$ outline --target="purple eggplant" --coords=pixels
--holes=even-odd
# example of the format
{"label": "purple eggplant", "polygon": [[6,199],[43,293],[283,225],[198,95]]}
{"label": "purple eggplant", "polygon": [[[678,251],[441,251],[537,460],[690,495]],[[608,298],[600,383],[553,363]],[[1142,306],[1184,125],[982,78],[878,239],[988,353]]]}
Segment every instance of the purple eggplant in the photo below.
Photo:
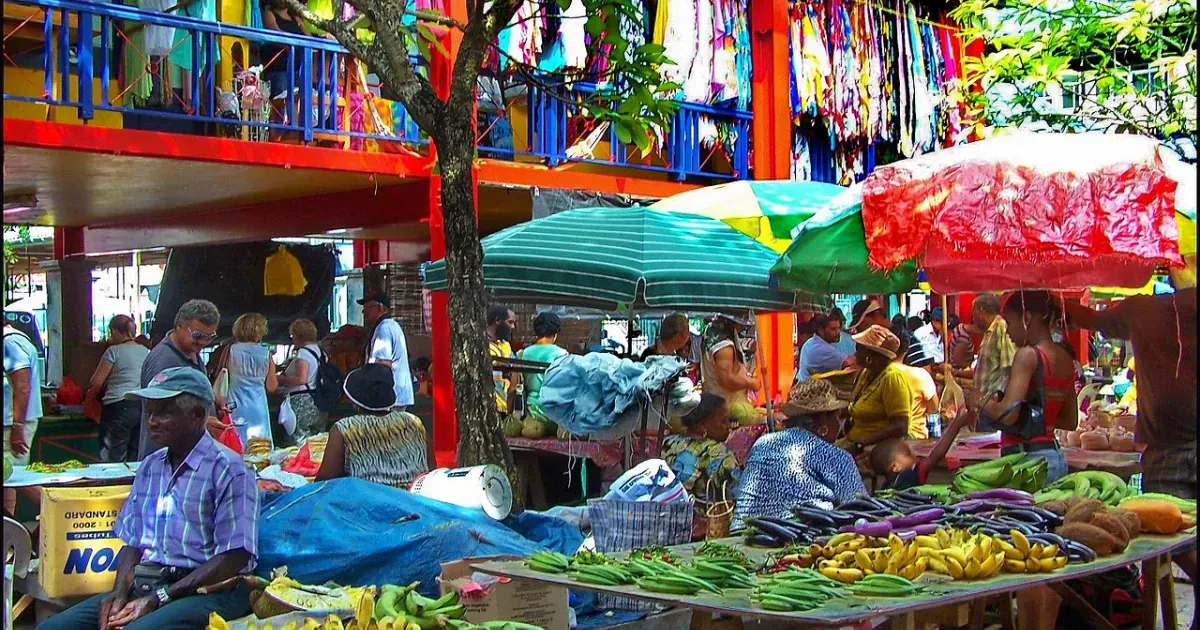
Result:
{"label": "purple eggplant", "polygon": [[863,536],[881,538],[886,537],[893,531],[893,526],[891,522],[887,521],[878,521],[880,522],[856,524],[853,532]]}
{"label": "purple eggplant", "polygon": [[888,520],[896,529],[907,529],[915,526],[929,523],[943,516],[945,512],[940,508],[929,508],[909,514],[893,517]]}
{"label": "purple eggplant", "polygon": [[895,530],[892,532],[906,542],[917,535],[933,535],[939,528],[938,524],[931,523],[926,523],[906,528]]}
{"label": "purple eggplant", "polygon": [[1033,504],[1030,502],[1011,500],[1005,500],[985,498],[978,498],[976,499],[969,499],[955,504],[951,507],[963,513],[974,513],[986,508],[1006,507],[1013,508],[1021,508]]}
{"label": "purple eggplant", "polygon": [[992,489],[974,492],[968,495],[967,499],[996,499],[1015,502],[1028,501],[1031,505],[1033,502],[1033,495],[1027,492],[1020,490],[1008,488],[996,488]]}
{"label": "purple eggplant", "polygon": [[871,521],[865,518],[860,518],[850,524],[843,526],[838,529],[839,533],[857,532],[857,528],[863,525],[869,524]]}

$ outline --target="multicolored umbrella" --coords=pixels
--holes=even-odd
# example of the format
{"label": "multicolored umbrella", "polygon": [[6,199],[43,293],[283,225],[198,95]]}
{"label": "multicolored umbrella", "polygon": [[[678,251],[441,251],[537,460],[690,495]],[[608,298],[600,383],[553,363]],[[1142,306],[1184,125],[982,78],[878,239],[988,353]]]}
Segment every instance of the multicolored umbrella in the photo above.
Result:
{"label": "multicolored umbrella", "polygon": [[869,266],[862,217],[862,194],[861,185],[848,188],[839,188],[841,193],[810,218],[794,230],[794,239],[771,268],[772,281],[781,289],[825,294],[834,293],[898,294],[912,291],[917,286],[917,268],[914,261],[909,261],[888,272],[880,271]]}
{"label": "multicolored umbrella", "polygon": [[[828,299],[770,289],[768,272],[777,257],[773,251],[714,218],[641,207],[573,209],[511,227],[482,239],[485,285],[502,301],[595,307],[608,311],[658,309],[702,310],[722,312],[787,311],[809,307],[811,301],[828,310]],[[445,261],[440,259],[425,267],[425,285],[432,290],[446,289]]]}
{"label": "multicolored umbrella", "polygon": [[791,243],[794,230],[824,208],[846,189],[835,184],[807,181],[772,180],[768,181],[739,181],[707,187],[682,193],[659,201],[650,207],[657,209],[703,215],[721,221],[778,253],[784,252]]}
{"label": "multicolored umbrella", "polygon": [[1006,290],[1025,288],[1076,289],[1091,286],[1142,287],[1159,266],[1182,267],[1174,209],[1176,183],[1165,171],[1158,141],[1132,135],[1020,133],[965,145],[880,167],[864,180],[862,214],[870,265],[887,271],[917,259],[934,289],[942,293]]}

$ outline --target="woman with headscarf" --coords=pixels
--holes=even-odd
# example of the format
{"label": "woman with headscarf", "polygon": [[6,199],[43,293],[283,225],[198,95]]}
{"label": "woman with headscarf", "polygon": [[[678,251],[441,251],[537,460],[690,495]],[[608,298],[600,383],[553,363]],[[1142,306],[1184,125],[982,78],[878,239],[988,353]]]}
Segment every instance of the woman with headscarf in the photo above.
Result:
{"label": "woman with headscarf", "polygon": [[718,316],[706,327],[703,338],[703,353],[701,361],[702,392],[719,396],[728,404],[748,401],[748,391],[758,391],[758,382],[748,372],[747,363],[735,322],[724,316]]}
{"label": "woman with headscarf", "polygon": [[[907,435],[913,422],[913,397],[908,379],[895,363],[900,345],[899,338],[883,326],[873,325],[866,330],[855,335],[857,364],[862,368],[853,388],[849,409],[852,426],[845,439],[845,445],[858,461],[861,470],[868,471],[866,456],[873,445],[892,438],[902,438]],[[918,421],[924,423],[923,415]]]}
{"label": "woman with headscarf", "polygon": [[723,443],[729,436],[731,428],[726,401],[716,395],[705,393],[697,406],[682,418],[685,433],[666,436],[664,440],[662,458],[671,467],[686,490],[693,496],[706,500],[715,494],[719,496],[722,486],[727,486],[730,492],[740,475],[735,454]]}
{"label": "woman with headscarf", "polygon": [[330,430],[321,465],[316,477],[317,481],[350,476],[406,490],[418,476],[428,471],[427,440],[424,425],[419,418],[395,407],[396,396],[391,368],[380,364],[367,364],[353,371],[346,378],[343,391],[356,409],[356,414],[338,421]]}
{"label": "woman with headscarf", "polygon": [[[1071,355],[1051,337],[1052,322],[1063,318],[1058,306],[1047,291],[1020,291],[1009,296],[1002,310],[1008,334],[1018,349],[1004,390],[995,392],[970,392],[967,403],[982,417],[1001,427],[1001,455],[1023,452],[1045,459],[1048,465],[1047,484],[1067,475],[1067,463],[1054,435],[1055,426],[1074,426],[1078,421],[1078,404],[1074,380],[1075,367]],[[1022,426],[1022,408],[1025,404],[1040,405],[1043,410],[1044,427],[1033,427],[1034,434],[1030,435],[1030,428]]]}
{"label": "woman with headscarf", "polygon": [[837,398],[834,386],[823,379],[811,379],[793,385],[788,401],[780,409],[787,417],[784,430],[766,434],[755,442],[746,461],[741,481],[736,491],[735,511],[732,528],[737,530],[750,516],[790,517],[792,508],[804,506],[820,509],[831,509],[865,490],[853,458],[845,451],[832,444],[840,432],[847,403]]}
{"label": "woman with headscarf", "polygon": [[[549,364],[559,357],[569,352],[555,343],[561,330],[561,320],[555,313],[543,312],[534,317],[533,328],[537,339],[534,344],[523,349],[517,353],[517,359],[538,362]],[[540,391],[544,378],[544,373],[534,373],[524,377],[524,393],[526,404],[526,413],[539,418],[544,418],[545,414],[540,407]]]}

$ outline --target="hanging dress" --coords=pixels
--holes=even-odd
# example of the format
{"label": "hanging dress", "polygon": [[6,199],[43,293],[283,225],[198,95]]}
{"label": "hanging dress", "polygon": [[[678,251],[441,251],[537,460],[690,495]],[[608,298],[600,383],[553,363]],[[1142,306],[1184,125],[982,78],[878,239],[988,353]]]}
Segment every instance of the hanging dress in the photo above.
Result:
{"label": "hanging dress", "polygon": [[265,384],[267,371],[270,367],[270,348],[260,343],[235,343],[230,348],[228,367],[230,380],[230,388],[229,399],[234,428],[241,438],[243,445],[248,445],[251,438],[264,438],[271,441],[272,436]]}

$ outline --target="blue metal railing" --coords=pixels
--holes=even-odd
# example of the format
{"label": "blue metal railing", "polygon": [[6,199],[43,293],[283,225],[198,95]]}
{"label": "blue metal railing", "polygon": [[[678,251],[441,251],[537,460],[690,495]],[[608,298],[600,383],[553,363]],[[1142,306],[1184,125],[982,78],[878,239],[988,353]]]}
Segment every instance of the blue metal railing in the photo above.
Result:
{"label": "blue metal railing", "polygon": [[[86,0],[4,0],[5,5],[29,6],[42,17],[40,50],[43,94],[37,97],[4,92],[3,99],[77,108],[81,121],[93,120],[97,111],[215,125],[237,125],[299,134],[304,142],[312,142],[316,134],[425,144],[425,140],[401,108],[392,117],[396,136],[347,130],[338,101],[340,65],[349,52],[335,41],[139,9],[134,7]],[[560,88],[529,84],[520,98],[527,109],[529,125],[524,147],[495,142],[488,133],[479,145],[480,156],[507,159],[517,156],[535,157],[553,165],[569,162],[587,162],[669,173],[673,179],[697,178],[738,179],[748,178],[750,111],[681,102],[656,156],[642,156],[619,141],[614,127],[604,137],[610,148],[608,159],[568,156],[570,121],[579,113],[574,103],[595,93],[595,84],[577,83]],[[124,33],[134,24],[176,29],[176,44],[191,58],[189,112],[126,106],[119,95],[110,94],[109,82],[121,72],[113,53],[119,37],[132,46]],[[271,93],[294,94],[270,120],[230,119],[218,112],[218,93],[231,91],[232,85],[217,85],[219,44],[226,37],[259,45],[272,45],[284,50],[286,71],[274,74],[286,78],[286,87],[272,86]],[[729,140],[724,143],[728,165],[714,166],[712,137],[702,142],[701,122],[720,126]],[[53,87],[56,73],[60,84],[57,95]],[[98,93],[93,89],[93,78],[99,78]],[[371,104],[362,105],[369,117]],[[130,74],[142,68],[124,68]],[[424,71],[422,60],[413,60]]]}

